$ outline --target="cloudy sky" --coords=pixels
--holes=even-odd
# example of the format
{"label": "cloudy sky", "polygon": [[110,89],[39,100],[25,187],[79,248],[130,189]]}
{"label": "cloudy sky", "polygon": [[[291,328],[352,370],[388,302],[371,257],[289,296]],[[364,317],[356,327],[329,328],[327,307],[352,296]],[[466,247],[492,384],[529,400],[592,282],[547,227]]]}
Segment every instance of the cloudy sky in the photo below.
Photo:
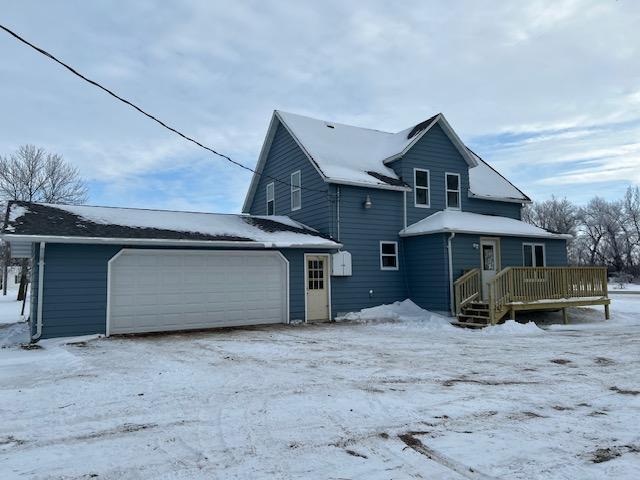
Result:
{"label": "cloudy sky", "polygon": [[[396,132],[441,111],[467,144],[536,200],[556,194],[582,203],[594,195],[618,198],[628,184],[640,184],[640,2],[635,0],[553,1],[420,1],[412,2],[278,1],[58,1],[0,0],[0,22],[179,128],[244,163],[254,166],[273,109]],[[249,175],[162,129],[0,31],[0,154],[8,154],[21,144],[32,143],[61,154],[77,166],[89,182],[91,204],[238,212],[250,179]]]}

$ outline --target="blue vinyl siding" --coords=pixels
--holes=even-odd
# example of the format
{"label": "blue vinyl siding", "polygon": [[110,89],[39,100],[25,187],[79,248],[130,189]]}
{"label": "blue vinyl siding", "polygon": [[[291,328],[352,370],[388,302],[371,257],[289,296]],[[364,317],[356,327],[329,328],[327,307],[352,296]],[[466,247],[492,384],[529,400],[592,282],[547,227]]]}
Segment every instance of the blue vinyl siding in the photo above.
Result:
{"label": "blue vinyl siding", "polygon": [[[546,266],[567,266],[566,241],[562,239],[548,239],[517,237],[500,237],[501,268],[512,266],[523,266],[523,256],[522,247],[523,243],[540,243],[545,244],[546,260]],[[480,250],[473,247],[474,243],[479,245],[481,236],[477,235],[457,234],[453,241],[453,247],[454,253],[453,264],[454,280],[460,276],[466,270],[480,267]],[[488,234],[487,237],[493,237]]]}
{"label": "blue vinyl siding", "polygon": [[456,173],[460,175],[461,199],[461,206],[463,211],[482,214],[490,214],[521,219],[521,204],[515,203],[476,199],[468,197],[469,183],[468,166],[465,160],[439,125],[435,125],[402,157],[391,164],[395,172],[414,189],[414,168],[430,170],[430,208],[415,207],[414,191],[407,194],[407,221],[409,225],[446,208],[445,193],[445,173]]}
{"label": "blue vinyl siding", "polygon": [[437,312],[449,312],[448,300],[449,296],[448,270],[447,235],[443,234],[420,236],[403,238],[405,257],[410,260],[406,262],[406,272],[410,298],[420,307]]}
{"label": "blue vinyl siding", "polygon": [[[43,303],[43,338],[97,334],[104,334],[106,330],[107,276],[108,261],[124,246],[53,244],[47,244],[45,252],[45,267]],[[291,321],[303,321],[305,317],[304,253],[322,253],[328,250],[281,249],[281,252],[289,262],[289,304]],[[32,286],[34,293],[31,312],[32,331],[35,331],[38,280],[37,273],[37,249],[34,261],[36,266]]]}
{"label": "blue vinyl siding", "polygon": [[[332,299],[334,316],[341,313],[405,299],[407,295],[406,280],[404,273],[405,265],[403,260],[404,252],[398,234],[402,227],[402,192],[340,185],[340,212],[340,240],[344,249],[352,254],[352,277],[332,277]],[[380,241],[398,241],[399,259],[399,270],[380,270]],[[373,206],[366,210],[363,205],[368,194]],[[337,214],[335,206],[331,216],[337,221]],[[332,186],[336,193],[338,187]],[[373,289],[373,295],[368,293]]]}
{"label": "blue vinyl siding", "polygon": [[[312,227],[325,234],[330,234],[330,210],[328,193],[329,187],[285,128],[279,123],[269,150],[262,175],[259,180],[254,198],[248,213],[255,215],[266,215],[266,187],[269,183],[274,182],[275,194],[275,214],[288,216],[295,220]],[[302,208],[291,212],[291,195],[290,186],[291,174],[297,170],[301,170],[301,202]],[[286,183],[275,182],[272,178],[276,178]]]}

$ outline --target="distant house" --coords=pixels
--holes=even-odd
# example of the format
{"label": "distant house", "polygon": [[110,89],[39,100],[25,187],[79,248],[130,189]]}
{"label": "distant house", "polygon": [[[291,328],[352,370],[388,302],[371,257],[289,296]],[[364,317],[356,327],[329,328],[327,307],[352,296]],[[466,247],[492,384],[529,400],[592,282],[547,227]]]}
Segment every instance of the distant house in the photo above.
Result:
{"label": "distant house", "polygon": [[578,304],[609,304],[606,294],[606,273],[601,269],[567,268],[566,236],[547,231],[521,221],[521,207],[531,199],[464,145],[441,113],[396,134],[367,129],[276,111],[273,115],[241,215],[229,215],[97,207],[76,207],[12,202],[8,208],[3,238],[12,243],[33,244],[32,313],[33,335],[47,337],[96,333],[116,334],[270,323],[327,321],[343,313],[409,298],[426,309],[458,315],[459,323],[475,326],[496,322],[517,310],[533,308],[562,308]]}

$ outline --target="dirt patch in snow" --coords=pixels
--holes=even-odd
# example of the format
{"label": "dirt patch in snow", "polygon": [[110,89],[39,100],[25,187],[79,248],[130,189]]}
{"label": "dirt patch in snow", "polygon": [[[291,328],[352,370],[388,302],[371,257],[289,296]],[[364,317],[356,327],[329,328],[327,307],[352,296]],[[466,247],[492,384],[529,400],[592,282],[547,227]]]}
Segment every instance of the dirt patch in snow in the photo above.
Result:
{"label": "dirt patch in snow", "polygon": [[598,365],[607,366],[615,365],[616,363],[615,361],[609,358],[603,357],[596,357],[592,360]]}
{"label": "dirt patch in snow", "polygon": [[442,385],[446,387],[451,387],[458,383],[466,383],[492,386],[509,385],[518,385],[537,384],[538,382],[525,381],[507,380],[500,381],[492,380],[482,380],[462,378],[457,378],[455,379],[450,379],[442,382]]}
{"label": "dirt patch in snow", "polygon": [[571,360],[560,358],[556,358],[558,359],[553,359],[549,361],[552,363],[558,364],[560,365],[564,365],[572,363],[572,361]]}
{"label": "dirt patch in snow", "polygon": [[610,390],[623,395],[630,395],[635,396],[640,395],[640,391],[636,390],[626,389],[622,389],[616,386],[612,386],[614,387],[610,387]]}
{"label": "dirt patch in snow", "polygon": [[345,449],[345,452],[350,455],[356,457],[362,458],[364,459],[368,459],[368,456],[355,451],[356,450],[349,449]]}
{"label": "dirt patch in snow", "polygon": [[626,453],[640,453],[640,446],[636,445],[624,445],[620,446],[615,446],[603,448],[600,448],[589,454],[590,461],[593,463],[601,463],[609,461],[619,457]]}

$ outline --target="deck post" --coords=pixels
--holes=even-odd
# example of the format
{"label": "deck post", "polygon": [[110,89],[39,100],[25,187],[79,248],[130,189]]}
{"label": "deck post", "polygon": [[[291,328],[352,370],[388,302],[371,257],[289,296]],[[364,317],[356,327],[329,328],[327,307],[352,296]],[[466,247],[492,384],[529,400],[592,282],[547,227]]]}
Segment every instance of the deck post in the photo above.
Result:
{"label": "deck post", "polygon": [[568,324],[567,308],[562,308],[563,320],[563,322],[565,325]]}
{"label": "deck post", "polygon": [[609,304],[605,304],[604,306],[605,314],[605,319],[608,320],[610,319],[610,308]]}
{"label": "deck post", "polygon": [[515,308],[512,305],[510,308],[510,319],[514,321],[516,320]]}

